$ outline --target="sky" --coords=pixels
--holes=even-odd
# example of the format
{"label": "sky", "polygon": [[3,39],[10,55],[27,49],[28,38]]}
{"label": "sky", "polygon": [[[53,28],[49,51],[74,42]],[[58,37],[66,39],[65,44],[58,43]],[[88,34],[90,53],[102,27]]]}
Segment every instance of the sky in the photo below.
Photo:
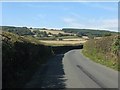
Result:
{"label": "sky", "polygon": [[5,26],[25,26],[30,27],[49,28],[61,28],[59,29],[66,28],[82,28],[87,29],[85,28],[94,29],[106,29],[112,31],[117,31],[118,29],[118,3],[116,2],[2,2],[2,25]]}

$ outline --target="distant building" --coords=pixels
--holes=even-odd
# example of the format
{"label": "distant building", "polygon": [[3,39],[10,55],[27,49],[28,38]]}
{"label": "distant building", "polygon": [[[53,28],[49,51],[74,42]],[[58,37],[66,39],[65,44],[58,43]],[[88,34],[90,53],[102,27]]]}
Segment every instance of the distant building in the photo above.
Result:
{"label": "distant building", "polygon": [[90,38],[87,36],[82,36],[82,38],[88,40]]}
{"label": "distant building", "polygon": [[103,37],[94,37],[94,39],[101,39]]}
{"label": "distant building", "polygon": [[37,35],[32,35],[35,37],[37,37]]}
{"label": "distant building", "polygon": [[52,37],[54,35],[50,35],[49,33],[48,37]]}

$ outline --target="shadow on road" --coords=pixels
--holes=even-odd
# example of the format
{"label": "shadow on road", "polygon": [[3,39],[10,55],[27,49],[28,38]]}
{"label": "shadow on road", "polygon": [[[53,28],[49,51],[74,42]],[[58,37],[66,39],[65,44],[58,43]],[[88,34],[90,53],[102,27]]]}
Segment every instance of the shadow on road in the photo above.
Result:
{"label": "shadow on road", "polygon": [[46,64],[42,67],[42,71],[41,68],[36,73],[33,77],[31,81],[26,85],[26,88],[65,88],[65,81],[68,79],[65,79],[64,75],[65,75],[62,62],[64,55],[65,51],[64,53],[60,53],[56,55],[52,58],[49,60],[48,60],[47,64]]}
{"label": "shadow on road", "polygon": [[66,86],[65,81],[66,83],[67,78],[66,80],[65,75],[63,67],[63,62],[62,64],[63,58],[65,53],[73,49],[82,49],[83,47],[83,45],[79,45],[81,46],[64,46],[56,47],[52,47],[54,53],[54,57],[53,57],[49,59],[48,58],[48,62],[38,69],[38,70],[33,77],[30,82],[26,84],[25,88],[65,88]]}
{"label": "shadow on road", "polygon": [[50,62],[49,60],[47,67],[48,69],[45,75],[45,79],[44,79],[41,87],[44,88],[65,88],[65,83],[63,83],[67,80],[64,78],[64,74],[65,75],[63,67],[62,62],[64,55],[65,54],[60,54],[56,55]]}

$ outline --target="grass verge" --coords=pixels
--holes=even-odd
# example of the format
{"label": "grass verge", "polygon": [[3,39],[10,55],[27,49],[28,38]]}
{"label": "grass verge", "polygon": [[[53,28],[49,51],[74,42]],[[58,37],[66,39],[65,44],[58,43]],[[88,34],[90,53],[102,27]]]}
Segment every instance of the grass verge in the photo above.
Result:
{"label": "grass verge", "polygon": [[115,70],[120,71],[120,59],[119,61],[120,55],[120,37],[118,36],[112,36],[108,37],[104,37],[98,40],[90,40],[85,43],[84,42],[84,47],[82,53],[87,57],[96,62],[111,68]]}

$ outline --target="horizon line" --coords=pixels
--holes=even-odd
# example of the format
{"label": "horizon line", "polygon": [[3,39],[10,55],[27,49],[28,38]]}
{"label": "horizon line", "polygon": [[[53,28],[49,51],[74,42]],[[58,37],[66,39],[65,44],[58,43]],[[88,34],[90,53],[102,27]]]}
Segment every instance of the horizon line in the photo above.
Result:
{"label": "horizon line", "polygon": [[8,26],[9,27],[21,27],[34,28],[43,28],[48,29],[61,30],[65,28],[66,30],[66,28],[69,29],[83,29],[96,30],[108,31],[115,32],[119,32],[119,30],[115,30],[105,29],[93,28],[82,28],[72,27],[68,27],[56,28],[44,27],[38,27],[26,26],[20,26],[8,25],[0,25],[0,27]]}

